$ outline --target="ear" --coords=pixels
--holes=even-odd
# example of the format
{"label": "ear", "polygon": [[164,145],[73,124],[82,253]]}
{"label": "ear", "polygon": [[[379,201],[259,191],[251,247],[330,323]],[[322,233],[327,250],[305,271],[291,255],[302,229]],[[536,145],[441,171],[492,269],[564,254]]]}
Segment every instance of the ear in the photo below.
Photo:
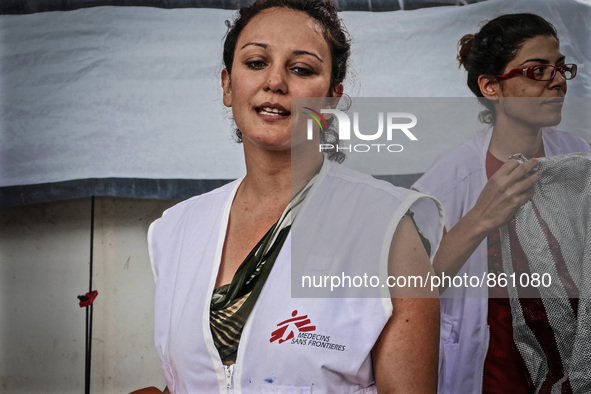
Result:
{"label": "ear", "polygon": [[338,98],[342,97],[344,90],[343,84],[341,83],[339,83],[333,90],[333,97],[338,97]]}
{"label": "ear", "polygon": [[496,77],[487,75],[480,75],[478,78],[478,84],[482,93],[484,97],[491,99],[495,98],[502,97],[502,90],[500,85],[500,81]]}
{"label": "ear", "polygon": [[232,105],[232,97],[231,80],[230,75],[227,69],[225,68],[224,68],[221,73],[221,83],[223,91],[223,104],[227,107],[231,107]]}
{"label": "ear", "polygon": [[[323,101],[322,107],[325,108],[333,108],[333,109],[337,107],[344,92],[344,88],[342,83],[340,83],[337,85],[328,92],[327,97]],[[330,118],[333,115],[325,115],[326,119]]]}

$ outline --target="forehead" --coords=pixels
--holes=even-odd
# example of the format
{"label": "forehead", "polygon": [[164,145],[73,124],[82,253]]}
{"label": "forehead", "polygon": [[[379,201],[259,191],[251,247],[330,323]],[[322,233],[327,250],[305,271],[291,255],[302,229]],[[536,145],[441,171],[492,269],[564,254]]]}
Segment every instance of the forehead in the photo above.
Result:
{"label": "forehead", "polygon": [[245,44],[251,42],[255,42],[267,44],[273,49],[282,48],[292,50],[307,50],[312,49],[316,51],[325,53],[329,51],[328,45],[323,35],[321,27],[319,23],[305,13],[285,8],[271,8],[262,11],[251,19],[241,33],[238,39],[236,49],[238,50]]}
{"label": "forehead", "polygon": [[552,63],[564,56],[560,51],[559,43],[557,39],[551,36],[537,36],[524,41],[524,42],[511,63],[516,64],[520,64],[530,59],[543,59]]}

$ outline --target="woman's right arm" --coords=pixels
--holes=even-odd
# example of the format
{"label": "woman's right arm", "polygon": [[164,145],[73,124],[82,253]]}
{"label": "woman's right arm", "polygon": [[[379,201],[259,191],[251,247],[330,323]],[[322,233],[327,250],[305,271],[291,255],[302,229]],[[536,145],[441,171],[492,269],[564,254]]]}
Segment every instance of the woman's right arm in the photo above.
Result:
{"label": "woman's right arm", "polygon": [[455,276],[476,249],[489,233],[509,220],[522,205],[532,197],[534,190],[533,186],[538,180],[540,176],[539,172],[535,172],[526,177],[538,163],[537,159],[532,159],[526,162],[522,163],[515,159],[510,159],[490,178],[481,193],[474,207],[447,232],[441,242],[433,263],[436,275]]}

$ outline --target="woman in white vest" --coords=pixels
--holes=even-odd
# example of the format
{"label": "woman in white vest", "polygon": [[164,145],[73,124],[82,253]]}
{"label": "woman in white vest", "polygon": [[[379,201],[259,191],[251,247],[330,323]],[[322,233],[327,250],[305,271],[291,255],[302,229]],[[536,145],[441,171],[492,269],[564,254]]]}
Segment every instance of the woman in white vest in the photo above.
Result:
{"label": "woman in white vest", "polygon": [[[479,116],[490,127],[437,158],[429,171],[413,185],[415,189],[433,195],[443,203],[446,214],[446,232],[434,260],[435,274],[481,276],[487,271],[489,277],[498,278],[502,271],[501,253],[498,228],[515,214],[516,210],[532,196],[533,186],[540,176],[534,169],[539,157],[591,151],[588,141],[553,127],[561,121],[562,104],[567,91],[567,81],[576,76],[577,66],[569,63],[561,51],[555,28],[541,17],[531,14],[512,14],[498,17],[484,24],[478,33],[465,35],[459,42],[458,60],[467,71],[468,86],[487,108]],[[440,393],[530,393],[533,386],[512,336],[512,317],[506,288],[496,286],[449,288],[442,293],[441,363],[439,389]],[[553,336],[537,315],[538,327],[533,329],[546,339]],[[522,154],[529,160],[523,164],[509,157],[514,154]],[[566,379],[557,371],[550,371],[548,379]]]}
{"label": "woman in white vest", "polygon": [[[426,232],[435,234],[442,229],[438,204],[431,198],[381,182],[324,159],[319,151],[320,135],[306,145],[292,166],[292,97],[341,97],[351,45],[333,4],[324,0],[262,0],[240,10],[229,30],[224,42],[224,67],[221,77],[224,105],[230,107],[244,151],[247,172],[243,178],[211,192],[182,202],[167,211],[149,228],[149,248],[156,278],[155,339],[169,393],[210,393],[214,392],[253,393],[374,393],[435,393],[437,380],[439,301],[419,288],[420,299],[387,298],[292,298],[291,262],[294,255],[318,273],[334,272],[327,269],[366,266],[384,273],[402,266],[406,274],[428,274],[431,269],[430,260],[409,211],[411,207],[418,222],[433,223]],[[431,239],[431,248],[436,249],[437,235]],[[328,157],[342,161],[336,151]]]}

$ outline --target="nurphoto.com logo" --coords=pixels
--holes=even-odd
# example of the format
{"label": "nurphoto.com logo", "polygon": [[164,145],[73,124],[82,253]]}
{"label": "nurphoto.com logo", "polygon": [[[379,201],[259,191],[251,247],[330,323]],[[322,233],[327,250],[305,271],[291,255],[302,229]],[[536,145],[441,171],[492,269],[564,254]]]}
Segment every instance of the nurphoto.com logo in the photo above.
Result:
{"label": "nurphoto.com logo", "polygon": [[[314,123],[316,123],[322,132],[328,130],[328,124],[323,114],[331,114],[336,118],[338,125],[338,137],[342,144],[338,145],[327,143],[319,143],[319,149],[321,152],[329,150],[334,150],[344,152],[356,152],[363,153],[372,151],[397,153],[403,151],[403,145],[396,143],[392,143],[393,139],[401,133],[413,142],[418,140],[414,134],[409,130],[417,125],[417,118],[413,113],[399,112],[378,112],[377,116],[378,120],[377,132],[369,132],[366,130],[360,130],[358,112],[353,112],[353,127],[351,127],[351,121],[348,114],[342,111],[334,109],[320,109],[320,112],[308,107],[304,107],[304,114],[310,117],[307,121],[307,140],[314,140]],[[365,142],[351,144],[352,131],[356,139]]]}

